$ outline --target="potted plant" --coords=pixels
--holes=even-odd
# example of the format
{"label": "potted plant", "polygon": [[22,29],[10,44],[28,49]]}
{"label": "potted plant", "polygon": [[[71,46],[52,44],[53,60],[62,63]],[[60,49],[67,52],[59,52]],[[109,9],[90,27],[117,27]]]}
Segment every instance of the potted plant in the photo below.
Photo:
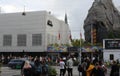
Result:
{"label": "potted plant", "polygon": [[49,76],[56,76],[57,74],[57,73],[56,69],[50,66],[49,67],[49,71],[48,72]]}

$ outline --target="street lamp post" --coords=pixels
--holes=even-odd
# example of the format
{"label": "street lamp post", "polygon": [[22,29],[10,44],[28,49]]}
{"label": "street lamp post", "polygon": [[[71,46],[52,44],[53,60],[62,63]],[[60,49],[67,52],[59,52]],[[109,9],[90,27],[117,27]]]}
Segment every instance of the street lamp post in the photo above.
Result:
{"label": "street lamp post", "polygon": [[[82,60],[81,56],[82,58],[81,54],[82,52],[80,51],[82,51],[81,47],[83,46],[81,46],[82,42],[81,44],[82,36],[81,31],[80,33],[80,43],[79,56],[79,65],[81,65],[81,60]],[[79,76],[83,75],[82,74],[82,72],[79,72]]]}

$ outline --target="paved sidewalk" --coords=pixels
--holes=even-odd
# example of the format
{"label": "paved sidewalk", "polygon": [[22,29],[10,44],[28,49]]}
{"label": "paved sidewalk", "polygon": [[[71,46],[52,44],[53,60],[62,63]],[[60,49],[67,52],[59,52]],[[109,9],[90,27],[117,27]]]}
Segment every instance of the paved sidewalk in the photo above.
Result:
{"label": "paved sidewalk", "polygon": [[[0,76],[20,76],[20,70],[15,69],[11,69],[7,67],[6,68],[5,66],[1,68],[2,71]],[[73,69],[73,76],[79,76],[79,72],[77,70],[77,66],[74,66]],[[56,76],[60,76],[60,70],[59,66],[51,66],[55,68],[56,68],[58,75]],[[109,67],[106,75],[106,76],[110,76],[110,69]],[[65,76],[68,76],[67,70]]]}
{"label": "paved sidewalk", "polygon": [[[77,66],[74,66],[73,69],[73,76],[79,76],[79,73],[77,69]],[[59,66],[52,66],[56,68],[58,75],[56,76],[60,76],[60,70]],[[107,68],[107,74],[104,76],[110,76],[110,68]],[[65,76],[68,76],[67,70]]]}
{"label": "paved sidewalk", "polygon": [[[77,70],[77,66],[74,66],[73,69],[73,76],[79,76],[79,72]],[[56,68],[58,75],[56,76],[60,76],[60,70],[59,66],[52,66]],[[65,76],[68,76],[68,72],[66,70]]]}

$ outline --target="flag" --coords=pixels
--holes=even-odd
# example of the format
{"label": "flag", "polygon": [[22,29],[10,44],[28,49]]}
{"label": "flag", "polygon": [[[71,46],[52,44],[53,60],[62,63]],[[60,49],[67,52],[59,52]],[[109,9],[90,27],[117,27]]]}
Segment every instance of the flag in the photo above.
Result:
{"label": "flag", "polygon": [[69,38],[71,41],[72,39],[71,32]]}
{"label": "flag", "polygon": [[80,31],[80,39],[82,39],[82,35]]}
{"label": "flag", "polygon": [[60,40],[60,32],[58,35],[58,40]]}
{"label": "flag", "polygon": [[71,30],[70,32],[69,30],[69,39],[72,40]]}

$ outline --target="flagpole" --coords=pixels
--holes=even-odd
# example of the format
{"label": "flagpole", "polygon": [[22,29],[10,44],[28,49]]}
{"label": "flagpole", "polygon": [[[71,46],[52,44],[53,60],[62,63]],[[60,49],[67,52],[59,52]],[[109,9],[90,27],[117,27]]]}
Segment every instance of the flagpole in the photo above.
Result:
{"label": "flagpole", "polygon": [[[59,30],[58,34],[58,38],[59,42],[58,43],[60,48],[61,43],[60,39],[61,41],[61,32]],[[58,53],[58,57],[60,57],[59,51]]]}
{"label": "flagpole", "polygon": [[59,40],[58,44],[60,45],[60,36],[61,38],[60,34],[60,30],[58,33],[58,42]]}

